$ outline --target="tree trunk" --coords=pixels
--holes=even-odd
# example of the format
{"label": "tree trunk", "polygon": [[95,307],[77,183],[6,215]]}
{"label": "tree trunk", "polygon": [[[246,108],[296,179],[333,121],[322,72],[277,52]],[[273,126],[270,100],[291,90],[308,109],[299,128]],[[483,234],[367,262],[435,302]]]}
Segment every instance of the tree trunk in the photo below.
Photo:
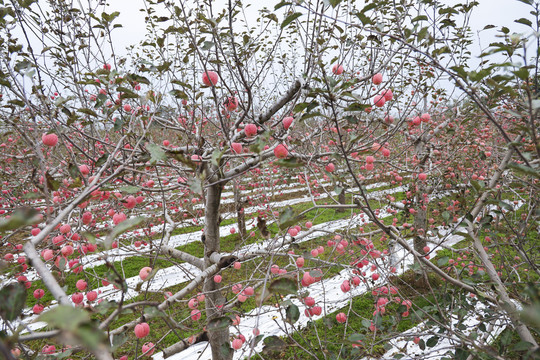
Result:
{"label": "tree trunk", "polygon": [[[340,204],[344,204],[346,203],[345,190],[343,189],[338,196],[338,200]],[[337,212],[344,212],[345,210],[346,209],[338,208]]]}
{"label": "tree trunk", "polygon": [[[416,211],[414,215],[414,226],[416,234],[414,238],[414,249],[418,252],[422,254],[424,253],[424,248],[427,244],[426,237],[426,227],[427,207],[424,208],[424,199],[423,195],[427,190],[426,184],[422,181],[417,181],[416,187],[417,186],[414,199],[414,210]],[[426,158],[425,149],[425,144],[422,138],[419,140],[415,147],[415,153],[418,159],[422,159],[419,164],[418,171],[423,172]]]}
{"label": "tree trunk", "polygon": [[235,209],[237,216],[237,220],[239,233],[243,239],[247,238],[246,237],[246,225],[244,209],[243,203],[238,183],[234,180],[233,186],[234,198]]}
{"label": "tree trunk", "polygon": [[[214,252],[220,252],[219,215],[219,209],[221,198],[222,188],[220,184],[208,187],[206,197],[205,220],[205,257],[204,255],[205,269],[213,265],[209,257]],[[205,279],[204,288],[206,295],[206,308],[207,322],[222,315],[221,310],[218,308],[226,302],[220,290],[220,284],[215,282],[212,277]],[[229,328],[226,327],[208,331],[209,342],[211,347],[212,355],[212,360],[228,360],[232,359],[232,351],[228,351],[229,347]]]}

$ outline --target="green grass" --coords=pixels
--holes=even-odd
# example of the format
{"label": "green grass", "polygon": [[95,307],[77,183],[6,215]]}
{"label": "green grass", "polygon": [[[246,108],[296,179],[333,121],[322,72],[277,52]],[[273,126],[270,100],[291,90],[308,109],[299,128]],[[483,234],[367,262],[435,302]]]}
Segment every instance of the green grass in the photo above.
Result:
{"label": "green grass", "polygon": [[[369,347],[369,353],[375,355],[384,352],[383,338],[366,336],[370,334],[362,320],[371,320],[374,308],[372,295],[363,295],[353,300],[351,308],[358,316],[350,316],[349,327],[351,331],[365,336],[364,348],[353,350],[350,346],[342,347],[343,339],[343,325],[336,322],[335,314],[340,311],[346,311],[349,307],[337,311],[329,315],[327,319],[314,322],[305,329],[293,335],[293,338],[301,344],[310,345],[311,350],[317,343],[315,329],[324,340],[324,346],[316,351],[321,358],[324,352],[338,354],[346,358],[355,358]],[[153,318],[149,321],[152,327],[151,340],[155,342],[159,338],[163,337],[159,347],[163,348],[177,342],[181,338],[186,337],[199,331],[200,324],[204,324],[204,318],[199,322],[194,322],[189,319],[189,309],[185,306],[176,306],[166,314],[186,328],[177,329],[178,336],[169,330],[164,320],[159,317]],[[333,209],[313,209],[304,216],[315,224],[348,217],[353,213],[349,210],[341,213]],[[230,269],[221,270],[226,283],[232,284],[243,281],[254,273],[258,261],[244,262],[241,271]],[[399,332],[409,329],[418,323],[419,319],[413,316],[402,318],[388,316],[382,320],[381,326]],[[150,265],[150,259],[143,257],[133,257],[122,263],[124,277],[136,276],[141,267]],[[238,234],[222,237],[222,251],[232,251],[246,244],[261,240],[260,236],[249,237],[242,242]],[[325,243],[328,237],[324,237],[293,245],[296,254],[305,253],[317,246]],[[130,330],[128,331],[129,341],[114,354],[134,356],[133,346],[137,341]],[[278,354],[283,358],[308,358],[291,340],[287,352]],[[110,326],[113,328],[143,315],[140,310],[123,314]],[[178,248],[199,257],[203,257],[203,248],[198,241]],[[145,293],[132,300],[135,301],[146,299],[160,301],[164,298],[161,294]],[[244,312],[255,308],[255,302],[252,298],[240,305],[238,310]],[[432,299],[419,297],[413,301],[418,309],[426,307]],[[75,276],[69,276],[64,280],[69,293],[75,290]],[[459,254],[449,250],[442,250],[434,261],[446,256],[457,259]],[[174,234],[180,234],[201,229],[200,225],[176,229]],[[291,206],[297,213],[307,210],[311,207],[310,202]],[[322,260],[338,261],[341,259],[328,251],[319,256]],[[334,275],[342,269],[338,266],[329,266],[322,269],[329,276]],[[103,266],[89,270],[94,274],[108,275],[109,270]],[[401,222],[409,220],[412,216],[400,211],[395,217]],[[274,262],[281,267],[287,266],[288,258],[276,257]],[[155,268],[171,266],[171,261],[158,259]],[[277,224],[271,224],[268,228],[273,236],[279,232]],[[306,268],[320,266],[306,257]],[[166,289],[174,293],[181,289],[186,283]],[[398,305],[387,306],[387,314],[395,313]],[[236,219],[224,219],[221,225],[236,223]],[[404,199],[404,194],[392,194],[398,201]],[[372,200],[373,207],[380,207],[382,203]],[[364,226],[366,232],[374,228],[372,224]],[[329,199],[321,199],[316,202],[321,205]],[[375,241],[376,247],[382,249],[384,245]],[[383,221],[391,223],[393,215]],[[203,289],[197,289],[191,294],[193,295]],[[232,293],[228,292],[229,299],[233,297]],[[115,263],[116,268],[120,269],[119,263]],[[416,292],[412,291],[410,297],[414,296]],[[465,246],[463,241],[458,247]],[[96,314],[95,318],[103,318]],[[411,279],[401,279],[406,282]],[[33,282],[36,287],[39,282]],[[402,291],[407,291],[406,286]]]}

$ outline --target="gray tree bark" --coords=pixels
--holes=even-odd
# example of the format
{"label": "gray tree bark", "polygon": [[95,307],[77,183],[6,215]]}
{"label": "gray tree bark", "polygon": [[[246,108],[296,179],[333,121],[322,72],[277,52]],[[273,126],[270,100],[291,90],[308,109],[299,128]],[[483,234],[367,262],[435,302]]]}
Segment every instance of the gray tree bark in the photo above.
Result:
{"label": "gray tree bark", "polygon": [[[205,235],[205,253],[204,260],[206,268],[211,267],[213,264],[210,258],[213,252],[220,253],[219,214],[219,209],[221,200],[222,186],[220,183],[207,188],[206,198],[205,219],[205,225],[204,229]],[[205,300],[207,321],[220,317],[222,315],[221,311],[218,307],[224,304],[226,299],[223,296],[220,290],[221,286],[213,280],[213,277],[208,277],[204,283],[204,291],[206,294],[206,302]],[[208,337],[211,348],[213,360],[228,360],[232,359],[232,351],[225,350],[229,345],[229,327],[208,330]]]}
{"label": "gray tree bark", "polygon": [[246,236],[246,225],[244,209],[244,203],[242,200],[241,194],[238,182],[234,181],[233,183],[234,201],[239,233],[243,240]]}

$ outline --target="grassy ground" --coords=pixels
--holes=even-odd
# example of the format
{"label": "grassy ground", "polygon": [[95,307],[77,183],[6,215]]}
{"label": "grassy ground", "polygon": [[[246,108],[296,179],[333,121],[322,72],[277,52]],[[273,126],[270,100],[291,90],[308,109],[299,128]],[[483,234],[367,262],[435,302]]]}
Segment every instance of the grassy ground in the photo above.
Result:
{"label": "grassy ground", "polygon": [[[350,305],[336,311],[323,319],[312,322],[304,329],[284,339],[287,349],[268,353],[267,358],[303,359],[310,358],[332,358],[336,356],[353,359],[366,355],[377,356],[384,352],[385,337],[381,335],[384,330],[394,333],[402,332],[416,325],[429,314],[435,317],[443,315],[437,313],[437,307],[459,298],[458,291],[430,275],[427,283],[410,272],[391,280],[399,289],[401,296],[412,301],[411,315],[405,318],[400,315],[404,309],[397,303],[386,306],[386,314],[378,325],[380,331],[373,333],[369,328],[373,316],[375,296],[367,294],[354,298]],[[164,317],[144,312],[140,309],[123,313],[110,326],[114,328],[128,321],[142,317],[150,323],[152,331],[149,338],[154,341],[161,339],[157,348],[161,349],[200,331],[200,325],[205,323],[205,315],[196,323],[189,318],[190,311],[185,303],[166,312]],[[487,283],[488,279],[476,266],[469,276],[469,262],[479,263],[470,250],[470,242],[466,239],[455,246],[456,250],[443,250],[432,261],[454,274],[457,270],[468,281]],[[173,266],[173,262],[163,259],[154,260],[143,257],[134,257],[114,265],[125,277],[136,276],[143,265],[158,268]],[[264,278],[259,261],[243,263],[241,270],[226,269],[221,271],[226,283],[234,284],[249,278],[255,280]],[[351,216],[351,211],[339,212],[329,209],[319,209],[308,212],[305,217],[316,224]],[[512,331],[509,335],[500,335],[494,346],[514,360],[524,354],[512,347],[519,342]],[[237,233],[222,238],[222,251],[232,251],[247,244],[263,240],[258,233],[242,241]],[[508,282],[520,280],[524,287],[528,281],[538,281],[537,274],[521,270],[502,269]],[[128,341],[115,352],[116,357],[125,354],[134,357],[134,344],[140,348],[141,342],[135,338],[132,331],[127,331]],[[307,253],[312,249],[327,242],[328,237],[321,237],[311,241],[294,245],[295,254]],[[201,258],[203,249],[198,241],[178,248]],[[163,301],[163,294],[147,292],[128,302],[144,300]],[[483,230],[482,237],[495,234],[499,239],[507,235],[502,226]],[[500,248],[498,254],[494,256],[494,261],[503,261],[502,257],[513,258],[512,246]],[[108,277],[111,271],[103,265],[89,270],[92,276]],[[68,293],[75,291],[76,276],[69,276],[60,282],[66,286]],[[272,262],[283,268],[293,270],[288,257],[278,257]],[[334,253],[324,252],[320,259],[339,263],[345,260]],[[236,309],[240,313],[255,309],[255,301],[251,298]],[[350,313],[348,325],[336,323],[335,316],[339,312]],[[329,276],[336,275],[342,268],[338,266],[326,266],[321,269]],[[413,220],[410,214],[402,212],[395,215],[399,223]],[[299,204],[292,206],[296,213],[309,209],[312,204]],[[192,226],[175,230],[175,235],[202,229]],[[171,331],[165,318],[174,319],[181,327]],[[322,266],[306,257],[306,268]],[[272,235],[278,234],[278,225],[273,224],[268,227]],[[185,283],[166,289],[174,293],[184,287]],[[538,238],[533,235],[525,237],[528,242],[538,244]],[[94,313],[95,319],[102,319],[111,312],[104,310],[104,314]],[[354,334],[350,341],[343,341],[345,326],[349,335]],[[396,201],[404,200],[405,194],[392,194]],[[374,244],[379,249],[384,249],[385,244],[375,239]],[[362,347],[351,347],[352,343],[362,339]],[[438,296],[434,289],[445,288],[443,296]],[[225,219],[222,225],[235,223],[235,219]],[[41,341],[31,345],[39,348],[47,342]],[[453,198],[448,196],[436,202],[443,203]],[[366,225],[364,231],[374,230],[373,225]],[[229,291],[226,298],[232,300],[235,296]],[[373,201],[372,206],[380,207],[384,204]],[[433,204],[434,208],[443,210],[445,206]],[[393,216],[383,221],[391,224]],[[33,297],[29,297],[29,306],[34,303]],[[195,296],[200,289],[196,289],[190,296]],[[34,282],[34,288],[40,286],[40,282]],[[456,266],[449,266],[451,258]],[[329,200],[324,199],[317,202],[321,204]],[[44,297],[44,301],[52,300]]]}

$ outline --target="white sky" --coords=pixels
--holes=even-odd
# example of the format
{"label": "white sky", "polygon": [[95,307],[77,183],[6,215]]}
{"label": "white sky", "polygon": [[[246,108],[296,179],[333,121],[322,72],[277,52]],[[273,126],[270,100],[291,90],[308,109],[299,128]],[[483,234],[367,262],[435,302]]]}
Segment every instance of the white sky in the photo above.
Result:
{"label": "white sky", "polygon": [[[477,36],[475,40],[475,48],[471,49],[473,54],[478,54],[481,45],[484,48],[488,46],[490,42],[495,41],[496,30],[501,26],[507,26],[513,32],[530,34],[530,29],[523,25],[515,23],[512,20],[524,17],[533,20],[530,14],[531,7],[517,0],[477,0],[480,4],[473,12],[470,24],[473,31],[476,32],[482,30],[485,25],[490,24],[494,25],[498,28],[484,31],[480,34],[481,44],[479,44]],[[107,12],[120,11],[121,14],[117,21],[122,24],[123,28],[115,30],[115,42],[127,45],[136,43],[142,40],[146,31],[144,20],[144,13],[139,10],[144,6],[143,0],[108,0],[110,5]],[[245,0],[244,4],[251,3],[254,14],[256,16],[256,9],[265,6],[273,10],[273,6],[280,1],[254,0]],[[467,0],[442,0],[443,4],[453,5]],[[226,3],[226,0],[212,0],[215,7],[219,8],[221,4]]]}

